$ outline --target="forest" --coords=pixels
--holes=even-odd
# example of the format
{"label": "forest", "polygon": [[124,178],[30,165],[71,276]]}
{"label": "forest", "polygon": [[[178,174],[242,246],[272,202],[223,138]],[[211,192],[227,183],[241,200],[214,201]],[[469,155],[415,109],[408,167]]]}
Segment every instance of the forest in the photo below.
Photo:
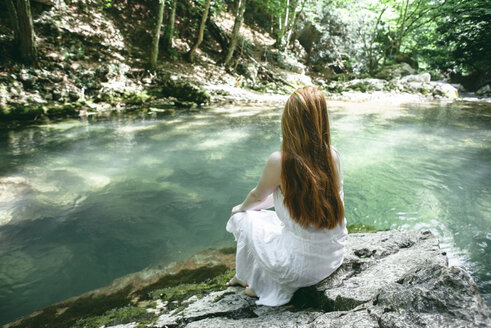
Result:
{"label": "forest", "polygon": [[[427,73],[415,82],[442,81],[459,84],[460,92],[477,91],[481,95],[489,94],[490,71],[491,5],[488,1],[468,0],[405,0],[401,1],[345,0],[199,0],[32,0],[3,0],[0,18],[0,104],[4,118],[10,117],[31,119],[40,116],[76,115],[102,107],[93,104],[109,103],[108,107],[134,105],[141,105],[156,98],[173,98],[178,106],[189,107],[191,103],[201,104],[226,91],[203,91],[203,84],[220,84],[218,77],[228,77],[226,84],[261,92],[289,93],[296,87],[307,84],[317,84],[336,94],[351,86],[332,83],[374,78],[388,80],[405,75]],[[422,87],[414,89],[384,84],[382,87],[368,83],[351,85],[357,91],[394,90],[447,96],[448,92]],[[284,71],[307,75],[313,79],[307,82],[300,77],[288,82]],[[195,66],[207,73],[202,77],[194,71]],[[175,72],[179,77],[169,78]]]}

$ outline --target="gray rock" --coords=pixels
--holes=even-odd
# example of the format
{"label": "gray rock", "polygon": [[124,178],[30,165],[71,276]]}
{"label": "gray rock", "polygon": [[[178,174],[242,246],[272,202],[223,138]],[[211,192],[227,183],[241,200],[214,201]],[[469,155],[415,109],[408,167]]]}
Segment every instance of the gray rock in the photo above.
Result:
{"label": "gray rock", "polygon": [[435,82],[432,83],[433,87],[433,95],[451,99],[459,98],[459,94],[457,89],[451,85],[447,83]]}
{"label": "gray rock", "polygon": [[398,327],[409,327],[408,323],[424,323],[428,327],[440,327],[444,326],[461,327],[489,327],[491,323],[491,312],[478,294],[477,287],[471,277],[462,267],[448,267],[435,263],[425,266],[420,266],[408,271],[401,279],[381,290],[374,302],[372,315],[382,322],[383,326]]}
{"label": "gray rock", "polygon": [[193,297],[185,301],[183,301],[181,305],[188,305],[179,312],[179,308],[170,313],[161,315],[153,326],[156,327],[175,326],[209,317],[224,316],[246,316],[252,312],[251,306],[254,304],[251,298],[237,293],[239,289],[237,288],[229,288],[226,290],[217,292],[213,292],[200,299]]}
{"label": "gray rock", "polygon": [[431,81],[431,77],[430,73],[421,73],[423,74],[411,75],[405,76],[401,78],[401,81],[406,82],[418,82],[427,83]]}
{"label": "gray rock", "polygon": [[123,324],[121,324],[113,326],[102,326],[102,328],[134,328],[139,324],[135,322],[131,322],[133,323]]}
{"label": "gray rock", "polygon": [[491,96],[491,85],[488,84],[482,87],[478,90],[476,92],[477,95],[482,96]]}
{"label": "gray rock", "polygon": [[349,81],[346,86],[346,87],[350,89],[364,92],[369,91],[383,91],[387,83],[385,80],[379,79],[354,79],[356,80]]}
{"label": "gray rock", "polygon": [[257,84],[256,83],[258,72],[257,68],[253,65],[248,63],[239,63],[236,69],[237,73],[243,76],[253,85]]}
{"label": "gray rock", "polygon": [[359,309],[361,310],[356,310],[347,312],[343,311],[335,312],[330,312],[323,314],[315,319],[312,323],[310,327],[341,328],[347,327],[354,328],[375,328],[379,326],[376,320],[370,316],[368,312],[364,309]]}
{"label": "gray rock", "polygon": [[412,232],[385,231],[374,233],[349,234],[347,239],[345,260],[339,269],[329,277],[315,286],[300,289],[290,303],[296,311],[289,311],[290,306],[274,307],[256,306],[253,298],[244,295],[241,288],[229,288],[223,291],[211,293],[200,299],[194,297],[182,302],[180,307],[172,312],[161,315],[153,327],[185,327],[189,328],[204,327],[344,327],[402,327],[491,327],[491,312],[479,295],[475,284],[470,275],[461,267],[447,267],[447,258],[440,250],[438,240],[430,231]]}
{"label": "gray rock", "polygon": [[385,286],[398,280],[409,270],[416,267],[427,265],[428,262],[446,265],[446,258],[440,252],[438,245],[438,239],[434,236],[425,232],[411,232],[405,233],[393,231],[364,234],[349,234],[345,260],[342,266],[330,277],[316,286],[316,290],[324,294],[327,302],[333,310],[349,310],[374,298]]}
{"label": "gray rock", "polygon": [[398,79],[405,76],[409,75],[413,75],[417,72],[408,64],[406,63],[398,63],[400,64],[395,64],[384,67],[376,76],[377,78],[387,80]]}
{"label": "gray rock", "polygon": [[209,318],[193,322],[185,326],[187,328],[218,327],[224,327],[245,328],[256,327],[260,328],[281,327],[301,328],[314,327],[310,324],[321,314],[320,313],[300,311],[301,312],[291,312],[281,308],[259,307],[263,309],[253,317],[236,319],[228,318]]}

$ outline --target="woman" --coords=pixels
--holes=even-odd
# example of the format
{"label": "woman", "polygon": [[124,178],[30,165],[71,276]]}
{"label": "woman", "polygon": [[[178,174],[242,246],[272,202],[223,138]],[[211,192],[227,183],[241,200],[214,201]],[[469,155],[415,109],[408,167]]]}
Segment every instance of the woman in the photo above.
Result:
{"label": "woman", "polygon": [[[230,232],[234,234],[237,242],[236,275],[227,285],[244,285],[246,295],[259,297],[258,305],[278,306],[288,303],[297,288],[313,285],[327,277],[342,264],[344,253],[344,243],[347,235],[346,221],[344,217],[343,192],[339,153],[330,144],[330,134],[326,101],[321,91],[313,87],[305,87],[295,91],[289,98],[285,106],[281,122],[283,139],[281,152],[275,152],[269,157],[257,186],[251,190],[243,203],[234,207],[226,228]],[[264,210],[274,206],[276,211]]]}

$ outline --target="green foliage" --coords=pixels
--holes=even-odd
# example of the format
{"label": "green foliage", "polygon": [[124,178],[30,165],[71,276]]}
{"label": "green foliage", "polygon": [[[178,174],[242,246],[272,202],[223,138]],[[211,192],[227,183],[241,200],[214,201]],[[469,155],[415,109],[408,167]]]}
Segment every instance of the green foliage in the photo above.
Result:
{"label": "green foliage", "polygon": [[443,69],[466,73],[474,71],[485,71],[491,69],[491,3],[487,1],[467,0],[469,1],[447,0],[441,9],[437,20],[433,27],[433,31],[420,40],[426,42],[426,46],[421,49],[421,53],[426,58],[428,65],[432,68],[438,67]]}

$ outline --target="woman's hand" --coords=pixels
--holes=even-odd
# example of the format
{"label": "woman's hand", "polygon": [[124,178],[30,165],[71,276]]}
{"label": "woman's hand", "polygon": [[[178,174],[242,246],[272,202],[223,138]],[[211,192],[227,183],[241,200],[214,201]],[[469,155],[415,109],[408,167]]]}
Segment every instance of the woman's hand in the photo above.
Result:
{"label": "woman's hand", "polygon": [[242,204],[239,204],[232,208],[231,216],[239,212],[242,212],[241,208]]}

